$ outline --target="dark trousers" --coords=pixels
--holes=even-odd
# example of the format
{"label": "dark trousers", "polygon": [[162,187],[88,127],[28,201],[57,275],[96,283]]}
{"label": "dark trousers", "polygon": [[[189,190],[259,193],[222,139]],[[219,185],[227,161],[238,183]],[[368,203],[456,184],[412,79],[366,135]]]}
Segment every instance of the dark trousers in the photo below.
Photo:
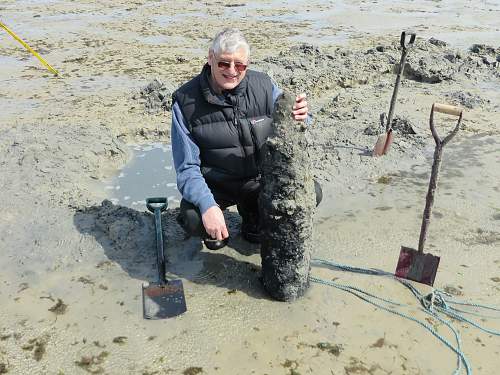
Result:
{"label": "dark trousers", "polygon": [[[252,223],[258,223],[259,219],[259,208],[258,201],[260,190],[260,183],[257,178],[250,180],[226,183],[225,182],[224,187],[210,187],[215,200],[221,209],[223,210],[230,206],[237,205],[238,211],[242,218],[243,222]],[[182,199],[180,205],[180,211],[177,220],[189,236],[198,236],[204,238],[208,237],[204,227],[199,209],[194,205],[186,200]],[[320,184],[316,181],[314,181],[315,192],[316,196],[316,206],[319,205],[322,199],[322,190]]]}

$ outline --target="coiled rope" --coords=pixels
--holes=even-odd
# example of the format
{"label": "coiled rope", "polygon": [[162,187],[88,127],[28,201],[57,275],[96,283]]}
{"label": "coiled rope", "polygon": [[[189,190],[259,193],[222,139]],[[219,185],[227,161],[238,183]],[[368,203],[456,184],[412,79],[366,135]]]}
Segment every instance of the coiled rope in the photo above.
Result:
{"label": "coiled rope", "polygon": [[[337,283],[312,276],[310,278],[311,281],[317,283],[334,287],[352,294],[378,308],[416,323],[428,331],[452,351],[457,354],[457,366],[452,375],[456,375],[460,373],[463,365],[467,375],[472,375],[472,371],[470,363],[466,356],[463,352],[461,346],[461,338],[458,330],[448,321],[439,315],[440,313],[461,322],[467,323],[485,332],[493,335],[500,336],[500,331],[489,329],[481,326],[477,323],[461,315],[462,313],[485,317],[477,312],[458,309],[450,305],[466,306],[477,309],[483,309],[498,312],[500,312],[499,308],[479,304],[465,301],[460,301],[448,298],[452,296],[442,290],[434,289],[430,294],[424,295],[418,290],[407,280],[395,277],[394,274],[385,271],[372,268],[362,268],[345,265],[326,260],[316,258],[311,260],[311,265],[316,266],[325,266],[332,269],[369,275],[389,277],[394,279],[410,290],[421,304],[420,310],[436,319],[450,329],[454,336],[456,341],[456,345],[454,345],[441,335],[430,325],[410,315],[401,312],[395,309],[395,307],[407,307],[409,306],[373,294],[351,285]],[[382,305],[383,301],[387,305]]]}

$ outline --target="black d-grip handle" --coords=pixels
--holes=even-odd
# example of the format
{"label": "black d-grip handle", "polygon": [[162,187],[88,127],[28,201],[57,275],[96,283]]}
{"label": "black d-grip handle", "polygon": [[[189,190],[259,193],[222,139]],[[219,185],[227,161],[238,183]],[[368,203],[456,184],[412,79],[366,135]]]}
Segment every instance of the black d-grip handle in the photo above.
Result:
{"label": "black d-grip handle", "polygon": [[160,209],[161,213],[162,212],[166,210],[168,205],[167,198],[163,197],[154,197],[152,198],[147,198],[146,201],[146,205],[149,211],[153,213],[154,213],[155,209]]}
{"label": "black d-grip handle", "polygon": [[[405,49],[410,48],[414,43],[416,37],[416,33],[415,32],[407,31],[403,31],[401,35],[400,43],[402,48]],[[406,43],[406,36],[409,35],[410,37],[410,38],[407,45]]]}

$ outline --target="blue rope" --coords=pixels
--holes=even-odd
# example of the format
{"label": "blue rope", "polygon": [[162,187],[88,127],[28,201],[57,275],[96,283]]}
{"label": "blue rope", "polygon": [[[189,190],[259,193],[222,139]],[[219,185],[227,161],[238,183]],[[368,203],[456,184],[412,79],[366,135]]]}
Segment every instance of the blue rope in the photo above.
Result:
{"label": "blue rope", "polygon": [[367,269],[340,264],[325,260],[316,258],[311,260],[311,265],[318,266],[323,266],[344,271],[377,276],[388,276],[395,279],[409,289],[419,301],[422,306],[420,310],[433,317],[445,325],[453,332],[457,345],[456,347],[452,344],[429,325],[409,315],[405,314],[390,307],[384,306],[372,299],[374,299],[388,303],[394,306],[407,306],[402,304],[380,297],[362,290],[362,289],[348,285],[336,283],[311,276],[309,280],[318,283],[331,286],[350,293],[367,302],[383,310],[417,323],[431,333],[451,350],[457,354],[457,367],[453,374],[456,375],[460,373],[463,364],[468,375],[472,374],[470,364],[461,347],[461,339],[458,330],[452,326],[450,322],[440,317],[437,313],[441,313],[461,322],[467,323],[489,334],[500,336],[500,331],[491,330],[483,327],[473,321],[457,313],[459,312],[468,313],[480,316],[483,316],[474,312],[462,311],[451,306],[451,304],[495,311],[500,311],[498,308],[469,302],[458,301],[453,299],[446,298],[449,294],[440,290],[434,290],[431,294],[424,295],[406,280],[396,277],[391,273],[381,270],[371,268]]}

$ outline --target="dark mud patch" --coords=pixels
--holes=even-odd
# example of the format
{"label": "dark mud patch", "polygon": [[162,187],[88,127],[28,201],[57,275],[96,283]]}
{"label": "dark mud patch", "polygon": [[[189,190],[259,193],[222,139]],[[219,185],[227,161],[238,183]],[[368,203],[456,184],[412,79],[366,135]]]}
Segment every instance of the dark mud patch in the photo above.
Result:
{"label": "dark mud patch", "polygon": [[55,305],[54,305],[47,310],[50,311],[57,315],[62,315],[66,313],[68,308],[68,305],[64,303],[61,299],[58,299]]}
{"label": "dark mud patch", "polygon": [[326,352],[337,357],[340,355],[343,350],[343,346],[340,344],[334,344],[326,342],[321,342],[316,344],[316,347],[322,351]]}
{"label": "dark mud patch", "polygon": [[282,363],[282,366],[285,368],[297,369],[299,365],[297,361],[296,360],[292,360],[286,359],[284,363]]}
{"label": "dark mud patch", "polygon": [[123,345],[125,345],[127,343],[128,339],[126,336],[118,336],[114,338],[113,338],[112,342],[116,344]]}
{"label": "dark mud patch", "polygon": [[383,176],[382,176],[377,179],[377,183],[379,184],[388,185],[392,182],[392,177],[390,176],[385,175]]}
{"label": "dark mud patch", "polygon": [[0,374],[5,374],[9,372],[9,368],[7,364],[5,363],[0,363]]}
{"label": "dark mud patch", "polygon": [[457,287],[449,285],[446,285],[443,289],[445,292],[451,295],[456,296],[463,296],[462,287],[460,286]]}
{"label": "dark mud patch", "polygon": [[101,366],[109,355],[109,352],[103,351],[96,355],[82,356],[80,360],[74,362],[77,366],[92,374],[103,374],[104,370]]}
{"label": "dark mud patch", "polygon": [[380,348],[384,347],[395,348],[395,349],[399,346],[392,344],[391,344],[384,338],[379,338],[374,344],[370,345],[370,348]]}
{"label": "dark mud patch", "polygon": [[376,207],[373,209],[380,211],[386,211],[394,209],[392,208],[394,207],[386,206],[378,206],[380,207]]}
{"label": "dark mud patch", "polygon": [[29,351],[33,351],[33,358],[37,361],[41,361],[44,356],[46,352],[46,349],[48,341],[48,337],[46,336],[41,336],[43,337],[39,337],[31,339],[26,344],[21,347],[24,350]]}
{"label": "dark mud patch", "polygon": [[346,375],[355,375],[366,374],[373,375],[380,371],[389,372],[384,371],[380,365],[374,364],[369,366],[365,363],[359,359],[351,356],[349,365],[344,367]]}
{"label": "dark mud patch", "polygon": [[78,283],[79,282],[86,285],[94,285],[95,283],[90,277],[84,276],[82,276],[77,279]]}
{"label": "dark mud patch", "polygon": [[203,373],[203,368],[201,367],[189,367],[184,370],[182,374],[185,375],[195,375]]}

